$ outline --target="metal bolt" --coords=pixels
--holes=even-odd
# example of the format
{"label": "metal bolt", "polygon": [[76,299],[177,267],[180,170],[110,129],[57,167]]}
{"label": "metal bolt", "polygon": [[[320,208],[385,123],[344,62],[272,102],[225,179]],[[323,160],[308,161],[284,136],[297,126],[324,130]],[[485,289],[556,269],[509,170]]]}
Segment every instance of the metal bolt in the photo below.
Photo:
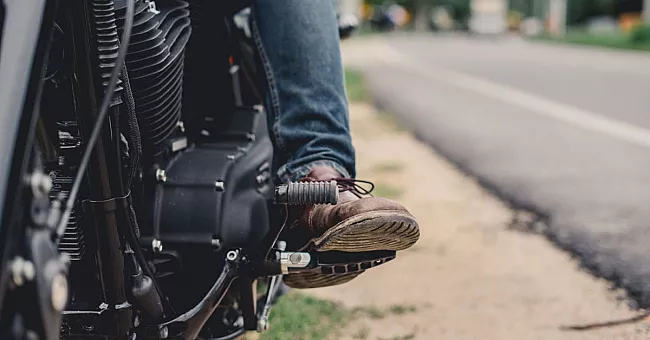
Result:
{"label": "metal bolt", "polygon": [[264,331],[268,330],[269,326],[268,318],[266,317],[261,317],[258,321],[257,328],[257,332],[260,333],[264,332]]}
{"label": "metal bolt", "polygon": [[215,182],[215,189],[220,192],[225,190],[225,183],[223,181],[219,180]]}
{"label": "metal bolt", "polygon": [[165,170],[163,169],[157,169],[156,172],[155,177],[156,175],[156,180],[159,182],[165,183],[167,180],[167,175]]}
{"label": "metal bolt", "polygon": [[154,14],[160,14],[160,12],[156,7],[156,3],[153,1],[147,0],[146,2],[148,9],[148,11]]}
{"label": "metal bolt", "polygon": [[287,245],[285,241],[281,241],[281,240],[276,242],[276,248],[281,251],[284,251],[286,249],[286,245]]}
{"label": "metal bolt", "polygon": [[230,160],[234,160],[235,159],[235,155],[227,155],[227,159]]}
{"label": "metal bolt", "polygon": [[51,302],[54,309],[59,312],[63,311],[67,303],[68,297],[68,282],[66,278],[62,273],[57,273],[53,278],[51,288]]}
{"label": "metal bolt", "polygon": [[50,176],[43,173],[39,171],[37,171],[30,176],[30,182],[33,194],[36,197],[41,197],[49,194],[52,187],[52,180]]}
{"label": "metal bolt", "polygon": [[239,251],[235,250],[232,250],[227,253],[226,258],[227,260],[232,261],[236,260],[239,254]]}
{"label": "metal bolt", "polygon": [[167,327],[165,326],[161,328],[159,332],[160,338],[165,339],[169,336],[169,332]]}
{"label": "metal bolt", "polygon": [[299,253],[292,253],[289,257],[289,261],[294,264],[299,263],[300,263],[302,259],[302,255]]}
{"label": "metal bolt", "polygon": [[152,242],[152,248],[154,252],[161,252],[163,249],[162,243],[161,241],[157,239],[153,239]]}
{"label": "metal bolt", "polygon": [[221,240],[217,237],[213,237],[211,240],[211,244],[214,248],[218,249],[221,248]]}
{"label": "metal bolt", "polygon": [[18,257],[12,261],[11,266],[11,271],[13,283],[17,286],[22,286],[26,281],[30,281],[34,279],[35,275],[35,268],[32,262],[26,261],[20,257]]}

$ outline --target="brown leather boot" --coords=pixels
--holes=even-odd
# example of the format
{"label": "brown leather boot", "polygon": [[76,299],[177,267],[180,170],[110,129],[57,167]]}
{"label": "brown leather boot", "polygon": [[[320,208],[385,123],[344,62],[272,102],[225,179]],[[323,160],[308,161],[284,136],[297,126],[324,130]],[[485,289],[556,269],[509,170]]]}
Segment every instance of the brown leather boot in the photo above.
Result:
{"label": "brown leather boot", "polygon": [[[287,232],[288,249],[295,251],[326,251],[365,252],[383,250],[399,251],[410,247],[419,239],[419,227],[414,217],[401,205],[391,200],[371,196],[370,191],[360,186],[357,180],[340,178],[340,174],[331,167],[315,167],[304,180],[318,181],[337,180],[340,190],[338,205],[316,205],[310,206],[301,211],[295,222]],[[301,273],[286,275],[284,280],[287,285],[296,288],[314,288],[335,285],[347,282],[361,273],[335,274]]]}

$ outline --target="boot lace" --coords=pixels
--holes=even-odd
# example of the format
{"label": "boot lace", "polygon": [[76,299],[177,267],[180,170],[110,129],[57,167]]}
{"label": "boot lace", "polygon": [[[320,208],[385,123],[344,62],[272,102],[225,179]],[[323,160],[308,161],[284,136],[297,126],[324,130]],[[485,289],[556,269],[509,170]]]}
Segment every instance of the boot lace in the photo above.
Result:
{"label": "boot lace", "polygon": [[335,180],[339,189],[339,192],[349,191],[359,197],[371,194],[375,187],[374,183],[369,181],[355,179],[345,178],[334,178],[331,180]]}

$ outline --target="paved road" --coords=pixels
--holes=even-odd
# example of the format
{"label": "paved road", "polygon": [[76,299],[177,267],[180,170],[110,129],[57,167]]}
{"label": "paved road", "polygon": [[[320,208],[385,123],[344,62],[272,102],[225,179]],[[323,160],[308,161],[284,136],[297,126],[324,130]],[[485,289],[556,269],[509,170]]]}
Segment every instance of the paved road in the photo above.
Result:
{"label": "paved road", "polygon": [[533,211],[547,219],[546,233],[559,245],[578,255],[586,267],[626,288],[643,306],[650,306],[650,55],[554,45],[530,43],[516,39],[491,40],[461,37],[409,36],[389,36],[363,51],[371,60],[360,64],[374,96],[382,106],[397,114],[418,136],[515,206]]}

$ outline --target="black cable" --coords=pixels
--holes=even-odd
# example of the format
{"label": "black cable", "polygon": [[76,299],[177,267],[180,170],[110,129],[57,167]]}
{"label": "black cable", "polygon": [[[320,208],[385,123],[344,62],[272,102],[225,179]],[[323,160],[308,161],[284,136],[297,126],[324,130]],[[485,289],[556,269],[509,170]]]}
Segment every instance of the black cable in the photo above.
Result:
{"label": "black cable", "polygon": [[142,145],[140,132],[136,114],[135,100],[132,91],[128,74],[127,68],[125,63],[122,72],[122,80],[124,89],[123,98],[126,104],[127,123],[129,128],[129,131],[127,137],[129,139],[130,149],[130,162],[129,173],[127,179],[127,189],[131,187],[131,184],[136,175],[142,151]]}
{"label": "black cable", "polygon": [[135,0],[126,0],[126,14],[123,33],[122,34],[116,60],[111,72],[110,80],[105,89],[104,97],[99,110],[96,121],[80,162],[77,174],[75,178],[56,232],[56,242],[58,242],[64,234],[71,213],[74,207],[77,195],[92,153],[94,146],[98,139],[109,109],[121,70],[125,61],[133,24],[135,3]]}

